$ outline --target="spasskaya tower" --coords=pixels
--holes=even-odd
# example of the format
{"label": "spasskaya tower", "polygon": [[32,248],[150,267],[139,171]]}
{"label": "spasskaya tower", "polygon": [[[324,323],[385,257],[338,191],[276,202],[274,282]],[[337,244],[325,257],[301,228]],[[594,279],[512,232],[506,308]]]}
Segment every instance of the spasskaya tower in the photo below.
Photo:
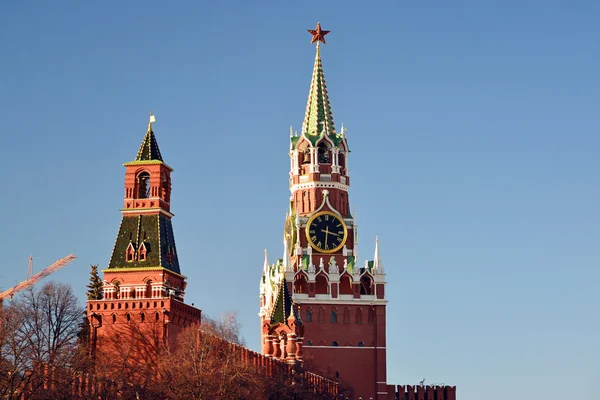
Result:
{"label": "spasskaya tower", "polygon": [[[360,263],[358,257],[356,220],[349,207],[350,176],[348,167],[349,147],[344,127],[338,134],[335,127],[321,60],[321,42],[325,44],[326,31],[318,24],[315,30],[309,30],[312,36],[311,44],[316,42],[316,54],[304,120],[300,135],[290,130],[290,201],[284,227],[284,256],[271,265],[266,254],[263,273],[260,284],[260,311],[263,353],[275,357],[286,357],[291,363],[309,360],[324,370],[328,369],[353,388],[353,399],[387,399],[393,392],[386,382],[386,318],[385,275],[376,238],[373,259]],[[281,330],[282,322],[288,322],[291,318],[293,329],[285,329],[285,335]],[[293,358],[285,352],[286,348],[293,349]],[[288,346],[291,337],[295,342]]]}

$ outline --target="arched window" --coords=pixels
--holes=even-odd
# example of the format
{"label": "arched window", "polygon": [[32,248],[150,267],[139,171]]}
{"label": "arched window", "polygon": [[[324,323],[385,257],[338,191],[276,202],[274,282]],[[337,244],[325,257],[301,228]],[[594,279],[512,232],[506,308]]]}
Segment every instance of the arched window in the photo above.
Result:
{"label": "arched window", "polygon": [[345,307],[344,310],[343,319],[343,323],[345,324],[349,324],[350,322],[350,309],[347,307]]}
{"label": "arched window", "polygon": [[319,307],[318,314],[318,322],[324,322],[324,309],[323,307]]}
{"label": "arched window", "polygon": [[336,346],[337,347],[339,345],[337,341],[333,341],[332,344],[332,346]]}
{"label": "arched window", "polygon": [[308,287],[306,276],[303,274],[299,274],[296,278],[294,284],[294,292],[297,293],[307,293],[307,285]]}
{"label": "arched window", "polygon": [[315,289],[315,293],[318,294],[328,294],[329,292],[329,287],[327,279],[325,275],[323,274],[319,274],[316,278]]}
{"label": "arched window", "polygon": [[305,343],[305,346],[312,346],[312,342],[311,340],[307,340]]}
{"label": "arched window", "polygon": [[355,323],[358,324],[362,324],[362,311],[359,307],[356,311],[355,318]]}
{"label": "arched window", "polygon": [[375,324],[375,310],[373,308],[369,308],[368,315],[368,323],[371,324]]}
{"label": "arched window", "polygon": [[132,243],[130,242],[126,250],[126,261],[129,262],[133,262],[134,260],[135,254],[135,250]]}
{"label": "arched window", "polygon": [[369,276],[365,275],[364,274],[361,278],[361,290],[360,294],[363,295],[372,295],[373,293],[372,280]]}
{"label": "arched window", "polygon": [[337,313],[336,311],[332,311],[331,313],[330,322],[333,323],[337,323]]}
{"label": "arched window", "polygon": [[115,314],[112,314],[112,322],[113,324],[116,323],[117,318]]}
{"label": "arched window", "polygon": [[139,250],[139,261],[144,261],[146,260],[147,252],[147,248],[145,243],[143,241],[142,243]]}
{"label": "arched window", "polygon": [[318,163],[321,164],[330,164],[331,162],[330,155],[330,151],[328,147],[325,143],[321,142],[318,146]]}
{"label": "arched window", "polygon": [[137,180],[138,191],[137,192],[137,198],[143,199],[144,198],[149,198],[150,196],[150,174],[147,172],[143,172],[138,175]]}
{"label": "arched window", "polygon": [[306,322],[312,322],[312,311],[310,310],[306,310]]}
{"label": "arched window", "polygon": [[339,292],[340,294],[349,295],[353,294],[351,278],[348,274],[343,274],[340,280],[339,288]]}
{"label": "arched window", "polygon": [[162,177],[161,186],[161,195],[162,199],[168,203],[170,202],[169,189],[169,181],[166,175]]}
{"label": "arched window", "polygon": [[363,341],[359,341],[358,343],[358,347],[364,347],[364,342]]}
{"label": "arched window", "polygon": [[131,321],[131,316],[128,312],[126,315],[126,319],[128,323]]}

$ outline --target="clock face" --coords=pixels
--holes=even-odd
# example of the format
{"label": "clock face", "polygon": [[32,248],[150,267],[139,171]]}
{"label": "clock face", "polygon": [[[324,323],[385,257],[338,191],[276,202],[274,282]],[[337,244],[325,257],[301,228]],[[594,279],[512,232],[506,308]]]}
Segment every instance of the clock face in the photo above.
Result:
{"label": "clock face", "polygon": [[315,249],[323,253],[332,253],[337,251],[342,248],[346,241],[347,237],[347,228],[343,220],[335,214],[327,211],[323,211],[315,214],[308,220],[306,228],[306,236],[309,244]]}

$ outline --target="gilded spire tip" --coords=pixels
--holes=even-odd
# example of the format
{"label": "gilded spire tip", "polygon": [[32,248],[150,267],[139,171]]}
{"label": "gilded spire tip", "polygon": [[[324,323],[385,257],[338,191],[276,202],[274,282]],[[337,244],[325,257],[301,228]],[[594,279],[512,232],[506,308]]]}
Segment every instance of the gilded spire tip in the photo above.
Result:
{"label": "gilded spire tip", "polygon": [[155,121],[155,117],[152,111],[153,110],[150,110],[149,115],[149,121],[148,128],[148,132],[152,131],[152,125]]}

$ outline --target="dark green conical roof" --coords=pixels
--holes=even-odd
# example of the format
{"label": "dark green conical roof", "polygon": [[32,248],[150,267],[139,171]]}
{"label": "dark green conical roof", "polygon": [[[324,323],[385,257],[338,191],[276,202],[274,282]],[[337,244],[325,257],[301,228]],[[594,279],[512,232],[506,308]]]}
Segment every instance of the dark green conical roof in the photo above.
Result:
{"label": "dark green conical roof", "polygon": [[[109,265],[109,269],[116,268],[151,268],[161,267],[180,274],[180,270],[171,219],[161,214],[159,215],[127,215],[123,216]],[[127,260],[127,249],[131,243],[135,252],[139,252],[143,244],[146,250],[146,257],[143,261],[137,257],[130,261]]]}
{"label": "dark green conical roof", "polygon": [[285,278],[283,278],[279,288],[275,304],[272,312],[270,318],[270,323],[273,324],[280,323],[287,324],[287,321],[293,311],[295,319],[299,321],[300,319],[296,309],[293,307],[293,303],[292,298],[289,292]]}
{"label": "dark green conical roof", "polygon": [[148,130],[143,140],[139,150],[136,157],[135,161],[149,161],[154,160],[163,161],[157,142],[156,138],[152,129],[152,123],[149,123]]}

